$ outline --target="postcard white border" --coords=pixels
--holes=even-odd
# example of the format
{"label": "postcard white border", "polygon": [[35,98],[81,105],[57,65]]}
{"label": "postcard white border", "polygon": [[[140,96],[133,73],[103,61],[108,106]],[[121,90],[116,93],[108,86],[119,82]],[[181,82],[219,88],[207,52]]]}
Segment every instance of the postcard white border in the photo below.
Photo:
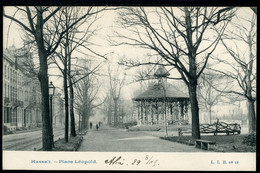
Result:
{"label": "postcard white border", "polygon": [[[3,151],[3,170],[186,170],[203,171],[201,170],[226,171],[256,171],[256,153],[204,153],[178,153],[144,152],[46,152],[24,151]],[[113,162],[120,157],[121,157],[118,162]],[[140,160],[138,165],[136,162]],[[36,163],[38,162],[46,162],[44,163]],[[113,160],[114,157],[117,158]]]}

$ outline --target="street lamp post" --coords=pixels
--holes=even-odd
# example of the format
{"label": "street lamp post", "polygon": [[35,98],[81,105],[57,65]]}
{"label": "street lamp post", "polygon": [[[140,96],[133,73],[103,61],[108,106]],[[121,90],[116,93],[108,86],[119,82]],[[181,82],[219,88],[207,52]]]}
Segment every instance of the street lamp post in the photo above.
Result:
{"label": "street lamp post", "polygon": [[52,140],[51,138],[52,146],[52,147],[56,147],[54,145],[54,141],[53,126],[53,121],[52,106],[52,99],[54,95],[55,91],[55,87],[52,83],[52,80],[49,85],[49,89],[50,103],[50,116],[51,130]]}

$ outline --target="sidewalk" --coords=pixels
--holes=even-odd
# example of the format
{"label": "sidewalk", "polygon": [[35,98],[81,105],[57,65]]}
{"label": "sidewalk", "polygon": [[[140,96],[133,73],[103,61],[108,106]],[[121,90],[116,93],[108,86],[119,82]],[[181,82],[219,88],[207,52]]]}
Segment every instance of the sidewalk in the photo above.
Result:
{"label": "sidewalk", "polygon": [[[42,129],[42,127],[34,127],[36,128],[32,128],[24,130],[17,130],[11,131],[14,133],[6,134],[3,133],[3,135],[11,135],[23,133],[32,132],[37,131],[41,131]],[[62,128],[64,127],[56,126],[58,127],[53,127],[54,129],[58,128],[56,129],[61,128]]]}
{"label": "sidewalk", "polygon": [[124,129],[119,129],[107,126],[102,126],[98,131],[95,129],[89,129],[87,134],[85,135],[80,147],[78,150],[79,151],[115,152],[209,152],[207,151],[203,150],[193,147],[195,146],[190,146],[174,142],[167,141],[159,138],[139,131],[137,132],[129,132]]}
{"label": "sidewalk", "polygon": [[5,134],[3,132],[3,135],[10,135],[23,133],[37,131],[42,129],[42,127],[35,127],[37,128],[33,128],[24,130],[16,130],[10,131],[13,133],[9,133]]}

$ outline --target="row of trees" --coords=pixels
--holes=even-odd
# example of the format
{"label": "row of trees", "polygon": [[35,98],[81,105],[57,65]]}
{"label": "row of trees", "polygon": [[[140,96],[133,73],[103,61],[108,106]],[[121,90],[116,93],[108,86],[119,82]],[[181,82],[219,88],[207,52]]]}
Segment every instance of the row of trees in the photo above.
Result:
{"label": "row of trees", "polygon": [[[70,132],[71,136],[76,136],[74,112],[74,92],[73,88],[76,84],[76,83],[89,76],[93,71],[92,69],[86,73],[85,72],[86,67],[75,66],[73,71],[72,62],[74,57],[72,56],[74,51],[78,50],[77,48],[81,47],[97,56],[104,57],[89,49],[90,42],[89,39],[95,33],[95,29],[91,29],[92,25],[97,19],[97,15],[101,12],[105,10],[105,8],[96,8],[92,7],[84,8],[58,7],[45,7],[41,6],[29,7],[14,7],[15,12],[13,14],[9,14],[4,10],[4,16],[19,25],[24,31],[25,44],[29,44],[37,50],[37,54],[39,65],[39,69],[36,69],[37,76],[40,82],[42,101],[42,121],[43,125],[42,130],[42,135],[43,151],[52,151],[52,131],[49,108],[50,108],[49,101],[49,92],[48,88],[49,80],[49,74],[48,70],[51,65],[55,64],[61,72],[64,82],[65,114],[65,141],[68,142],[69,113],[70,114],[71,124]],[[68,90],[70,88],[70,95],[69,97]],[[84,23],[84,27],[80,27],[83,25]],[[70,113],[69,110],[69,105],[70,107]]]}

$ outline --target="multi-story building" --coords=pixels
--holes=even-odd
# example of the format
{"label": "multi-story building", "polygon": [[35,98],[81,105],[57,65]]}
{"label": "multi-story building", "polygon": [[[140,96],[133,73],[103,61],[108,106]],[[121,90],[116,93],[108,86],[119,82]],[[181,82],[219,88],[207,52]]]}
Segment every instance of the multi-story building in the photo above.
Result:
{"label": "multi-story building", "polygon": [[[2,86],[3,92],[3,104],[2,106],[3,124],[6,130],[12,131],[22,127],[33,128],[42,126],[41,96],[40,85],[39,80],[35,77],[31,77],[31,75],[28,75],[28,71],[23,67],[25,67],[24,62],[29,61],[33,64],[32,59],[28,59],[28,57],[19,56],[15,56],[14,52],[18,53],[17,52],[14,46],[9,49],[4,50],[3,55],[3,82]],[[63,100],[60,93],[56,93],[53,98],[53,125],[64,125],[64,107]]]}
{"label": "multi-story building", "polygon": [[21,127],[33,127],[41,125],[41,94],[39,88],[39,84],[38,80],[27,77],[26,72],[23,65],[24,58],[17,58],[14,54],[15,48],[13,47],[8,50],[4,50],[3,55],[3,82],[2,86],[3,90],[3,122],[7,129],[11,131]]}
{"label": "multi-story building", "polygon": [[23,122],[24,106],[24,95],[23,82],[25,79],[25,77],[23,73],[24,71],[22,67],[18,65],[17,61],[13,55],[6,51],[4,51],[3,54],[3,82],[2,86],[3,90],[3,122],[10,130],[14,130],[18,127],[22,127]]}

